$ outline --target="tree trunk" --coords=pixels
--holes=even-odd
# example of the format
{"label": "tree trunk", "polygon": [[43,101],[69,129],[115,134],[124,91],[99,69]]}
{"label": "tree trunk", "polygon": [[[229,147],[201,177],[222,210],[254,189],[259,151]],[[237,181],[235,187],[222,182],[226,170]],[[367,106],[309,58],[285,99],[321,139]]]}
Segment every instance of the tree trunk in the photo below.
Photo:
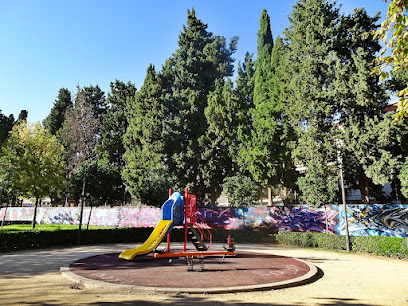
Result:
{"label": "tree trunk", "polygon": [[368,204],[370,200],[369,185],[369,181],[367,177],[364,172],[364,170],[360,167],[359,167],[358,171],[359,179],[358,177],[360,187],[361,199],[363,203],[367,203]]}
{"label": "tree trunk", "polygon": [[87,228],[86,228],[88,231],[89,227],[90,221],[93,208],[93,206],[91,205],[89,215],[88,217]]}
{"label": "tree trunk", "polygon": [[32,225],[32,229],[35,229],[36,223],[37,208],[38,208],[39,199],[37,196],[35,203],[34,211],[33,216]]}
{"label": "tree trunk", "polygon": [[7,212],[8,205],[8,203],[5,207],[4,213],[1,224],[1,231],[3,228]]}
{"label": "tree trunk", "polygon": [[85,175],[84,175],[82,191],[81,195],[80,204],[80,216],[78,232],[77,239],[77,244],[80,245],[81,243],[81,236],[82,224],[84,205],[85,190],[86,182],[86,175],[87,171],[85,171]]}
{"label": "tree trunk", "polygon": [[273,198],[272,190],[271,186],[268,186],[268,206],[272,206],[273,205],[272,196]]}

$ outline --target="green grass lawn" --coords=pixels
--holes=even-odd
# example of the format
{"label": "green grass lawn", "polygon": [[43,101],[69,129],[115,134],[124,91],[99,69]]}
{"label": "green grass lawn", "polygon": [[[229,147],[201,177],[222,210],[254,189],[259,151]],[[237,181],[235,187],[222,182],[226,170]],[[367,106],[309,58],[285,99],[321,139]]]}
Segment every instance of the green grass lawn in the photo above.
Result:
{"label": "green grass lawn", "polygon": [[[41,224],[37,224],[34,230],[37,231],[48,231],[69,230],[74,230],[78,229],[78,225],[59,225]],[[4,226],[2,231],[0,229],[0,232],[5,232],[24,231],[32,231],[32,225],[30,224],[16,224],[14,225],[8,225]],[[89,229],[105,229],[109,227],[92,226],[89,226]],[[86,229],[86,225],[82,225],[82,229]]]}

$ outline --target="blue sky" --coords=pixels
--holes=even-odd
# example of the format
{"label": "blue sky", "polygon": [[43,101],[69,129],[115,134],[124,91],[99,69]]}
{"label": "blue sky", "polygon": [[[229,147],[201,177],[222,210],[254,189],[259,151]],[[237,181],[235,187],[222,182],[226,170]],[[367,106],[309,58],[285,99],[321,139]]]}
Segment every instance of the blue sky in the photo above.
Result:
{"label": "blue sky", "polygon": [[[259,26],[259,20],[263,7],[267,10],[271,19],[271,26],[274,37],[282,33],[288,22],[288,17],[296,0],[243,1],[211,0],[138,1],[118,0],[0,0],[0,36],[1,40],[0,55],[0,109],[4,115],[18,115],[23,108],[28,111],[30,122],[41,121],[48,115],[60,88],[64,87],[74,92],[76,85],[84,86],[99,85],[107,94],[111,80],[119,79],[125,82],[130,81],[139,89],[142,85],[147,67],[152,62],[159,71],[166,60],[177,48],[178,36],[186,22],[187,9],[195,8],[197,17],[209,25],[208,30],[217,35],[224,36],[228,39],[234,36],[239,36],[238,49],[234,57],[237,62],[244,59],[245,52],[256,53],[256,36]],[[365,7],[370,16],[381,10],[383,21],[388,5],[380,0],[340,0],[336,2],[342,5],[342,12],[347,14],[357,7]]]}

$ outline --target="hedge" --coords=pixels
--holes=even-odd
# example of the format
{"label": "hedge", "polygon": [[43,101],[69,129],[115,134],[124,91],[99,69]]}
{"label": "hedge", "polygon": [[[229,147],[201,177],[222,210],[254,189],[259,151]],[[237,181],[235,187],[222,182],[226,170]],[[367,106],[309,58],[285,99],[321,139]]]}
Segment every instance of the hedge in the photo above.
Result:
{"label": "hedge", "polygon": [[[358,252],[371,253],[371,254],[408,259],[408,253],[407,238],[391,237],[365,236],[350,236],[350,247],[352,251]],[[344,235],[330,235],[322,233],[302,232],[285,232],[281,231],[276,235],[276,239],[279,243],[290,246],[294,246],[320,248],[336,250],[346,250],[346,239]]]}
{"label": "hedge", "polygon": [[[0,252],[5,252],[30,249],[35,249],[55,247],[70,246],[76,245],[77,241],[77,230],[38,231],[28,231],[6,232],[0,233]],[[83,230],[81,234],[81,242],[83,245],[96,244],[122,243],[137,243],[144,242],[149,236],[153,228],[113,228],[107,229]],[[233,230],[229,231],[221,229],[211,229],[213,242],[220,243],[226,243],[229,233],[236,243],[259,243],[272,238],[267,236],[264,232],[256,230]],[[173,229],[171,233],[171,242],[182,242],[184,239],[184,229]]]}

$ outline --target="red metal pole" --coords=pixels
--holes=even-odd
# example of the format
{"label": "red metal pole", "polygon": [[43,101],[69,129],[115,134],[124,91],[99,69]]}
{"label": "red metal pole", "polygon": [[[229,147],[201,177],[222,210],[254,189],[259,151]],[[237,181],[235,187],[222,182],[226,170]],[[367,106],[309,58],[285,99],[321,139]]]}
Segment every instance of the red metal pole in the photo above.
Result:
{"label": "red metal pole", "polygon": [[167,233],[167,253],[171,252],[170,251],[170,244],[171,234],[169,233]]}
{"label": "red metal pole", "polygon": [[184,240],[184,244],[183,251],[186,252],[187,238],[187,229],[188,223],[187,225],[188,215],[189,200],[188,195],[188,188],[185,188],[184,203]]}
{"label": "red metal pole", "polygon": [[172,193],[172,188],[169,188],[169,198],[171,196],[173,192]]}

